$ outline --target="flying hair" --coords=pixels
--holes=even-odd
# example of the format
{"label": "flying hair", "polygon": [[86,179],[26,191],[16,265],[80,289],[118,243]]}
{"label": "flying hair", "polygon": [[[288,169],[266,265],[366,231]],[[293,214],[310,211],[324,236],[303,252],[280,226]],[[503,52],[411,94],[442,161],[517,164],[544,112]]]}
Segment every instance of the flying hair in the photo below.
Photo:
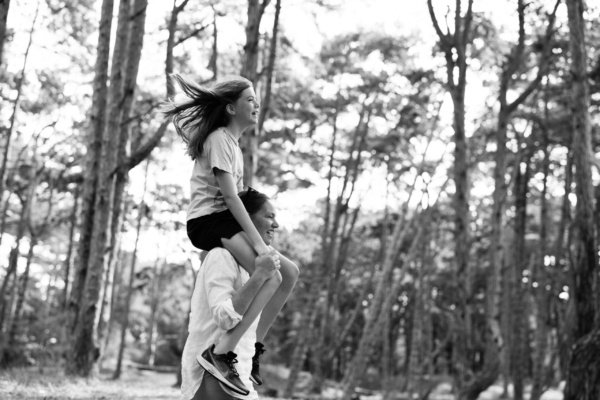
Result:
{"label": "flying hair", "polygon": [[227,78],[210,86],[202,86],[177,74],[172,74],[169,78],[169,85],[178,86],[181,91],[165,102],[161,108],[161,112],[173,122],[177,133],[182,139],[186,145],[187,153],[193,160],[201,156],[206,139],[215,129],[229,125],[231,116],[226,112],[226,106],[238,100],[244,90],[252,86],[251,82],[245,78],[237,76]]}

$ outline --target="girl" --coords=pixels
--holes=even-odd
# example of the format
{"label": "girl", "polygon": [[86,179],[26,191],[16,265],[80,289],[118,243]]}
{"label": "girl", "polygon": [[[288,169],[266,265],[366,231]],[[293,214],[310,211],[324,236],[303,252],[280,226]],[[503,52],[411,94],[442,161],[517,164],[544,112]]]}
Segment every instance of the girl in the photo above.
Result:
{"label": "girl", "polygon": [[169,100],[162,111],[171,118],[179,135],[186,144],[188,155],[195,161],[190,182],[191,197],[187,215],[187,233],[194,246],[205,251],[218,247],[225,247],[248,273],[253,274],[256,256],[270,258],[280,271],[271,278],[281,281],[277,290],[270,298],[259,296],[250,305],[239,323],[232,329],[226,332],[220,341],[203,352],[197,359],[205,369],[233,391],[246,395],[248,390],[239,379],[233,365],[237,360],[231,356],[239,340],[259,314],[256,349],[253,359],[252,381],[258,385],[262,384],[259,372],[259,357],[264,351],[262,341],[274,320],[287,300],[298,278],[298,268],[294,263],[265,244],[252,222],[238,195],[243,189],[243,156],[238,142],[243,132],[257,123],[259,115],[259,103],[251,82],[243,77],[233,77],[219,82],[210,87],[204,87],[174,74],[171,79],[179,85],[186,97]]}

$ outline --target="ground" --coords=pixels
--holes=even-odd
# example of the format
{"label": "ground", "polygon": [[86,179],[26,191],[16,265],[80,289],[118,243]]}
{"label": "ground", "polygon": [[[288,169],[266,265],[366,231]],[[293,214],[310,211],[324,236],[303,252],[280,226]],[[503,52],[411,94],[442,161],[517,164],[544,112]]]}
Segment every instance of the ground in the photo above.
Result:
{"label": "ground", "polygon": [[[65,377],[62,367],[32,367],[28,368],[17,368],[9,370],[0,370],[0,400],[179,400],[179,389],[174,387],[175,377],[173,373],[161,373],[131,368],[125,369],[122,378],[118,380],[113,380],[107,375],[90,379]],[[449,394],[449,388],[441,384],[430,397],[431,400],[452,400],[453,396]],[[481,395],[479,400],[496,400],[500,398],[502,391],[500,386],[494,385]],[[562,400],[562,393],[558,390],[549,390],[543,395],[542,400]],[[362,400],[380,400],[380,396],[374,395],[366,397]],[[277,380],[276,373],[268,373],[270,380]],[[278,400],[270,397],[261,396],[261,400]],[[327,398],[327,394],[335,397],[335,393],[324,393],[323,398]]]}

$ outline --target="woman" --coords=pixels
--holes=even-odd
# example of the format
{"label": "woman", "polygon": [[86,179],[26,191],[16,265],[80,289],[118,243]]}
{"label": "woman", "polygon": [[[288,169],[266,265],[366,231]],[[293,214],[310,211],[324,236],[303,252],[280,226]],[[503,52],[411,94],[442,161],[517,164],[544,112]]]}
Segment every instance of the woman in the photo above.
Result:
{"label": "woman", "polygon": [[[223,248],[216,248],[207,253],[197,278],[191,304],[189,331],[182,358],[182,400],[228,400],[236,398],[252,400],[259,398],[254,388],[246,395],[234,392],[223,386],[210,374],[206,373],[197,360],[203,351],[214,347],[224,335],[241,321],[252,302],[266,302],[277,290],[281,282],[281,276],[278,272],[279,265],[268,255],[256,258],[254,273],[250,276],[237,262],[231,253]],[[230,351],[223,356],[223,363],[227,365],[231,379],[237,379],[248,388],[252,388],[251,375],[258,374],[258,358],[255,354],[256,333],[259,318],[256,318],[238,343],[234,352]],[[239,194],[254,226],[266,244],[270,246],[275,231],[279,226],[276,220],[274,207],[267,196],[252,189]]]}

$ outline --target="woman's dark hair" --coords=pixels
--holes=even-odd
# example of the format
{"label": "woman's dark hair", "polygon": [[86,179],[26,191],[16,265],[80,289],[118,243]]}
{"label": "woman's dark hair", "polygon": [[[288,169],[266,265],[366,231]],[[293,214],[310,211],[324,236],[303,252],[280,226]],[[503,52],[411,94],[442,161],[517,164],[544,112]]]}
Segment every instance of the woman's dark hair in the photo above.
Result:
{"label": "woman's dark hair", "polygon": [[260,210],[270,199],[269,197],[262,193],[257,191],[249,186],[248,190],[240,192],[238,195],[240,198],[245,208],[249,215],[252,215]]}
{"label": "woman's dark hair", "polygon": [[252,86],[251,82],[245,78],[237,76],[231,77],[215,83],[210,87],[205,87],[184,78],[176,74],[171,74],[169,85],[177,84],[186,96],[182,100],[177,96],[168,99],[162,107],[162,112],[167,118],[171,118],[178,134],[183,140],[187,147],[187,153],[194,160],[202,154],[204,143],[211,132],[218,128],[228,125],[230,121],[230,116],[226,111],[226,106],[233,103],[239,99],[243,91]]}

